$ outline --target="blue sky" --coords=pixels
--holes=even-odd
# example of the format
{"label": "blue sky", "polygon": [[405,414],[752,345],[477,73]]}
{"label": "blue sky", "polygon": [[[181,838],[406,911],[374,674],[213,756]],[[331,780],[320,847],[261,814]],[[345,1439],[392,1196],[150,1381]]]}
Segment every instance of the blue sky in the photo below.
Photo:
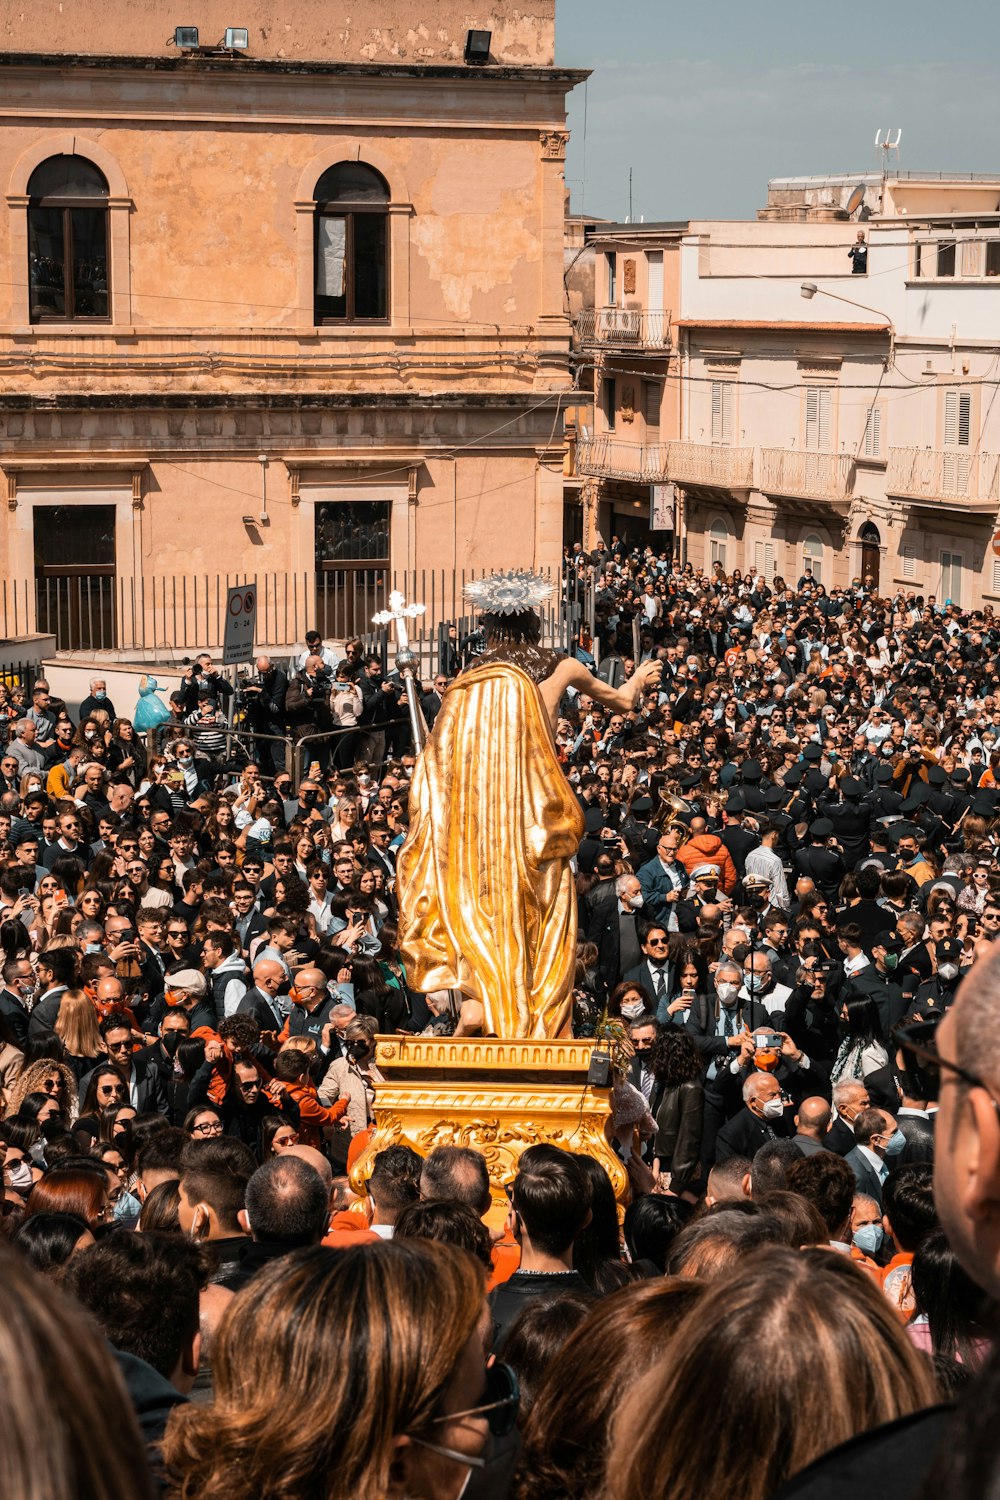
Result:
{"label": "blue sky", "polygon": [[996,100],[997,59],[1000,54],[1000,7],[988,0],[907,0],[907,4],[773,0],[690,0],[686,6],[655,0],[557,0],[557,63],[594,69],[586,91],[586,141],[584,146],[584,85],[569,97],[569,123],[573,133],[566,168],[574,209],[621,219],[628,213],[628,168],[633,170],[633,213],[651,219],[749,217],[764,204],[768,177],[875,169],[875,129],[902,126],[901,167],[924,170],[1000,171],[1000,112]]}

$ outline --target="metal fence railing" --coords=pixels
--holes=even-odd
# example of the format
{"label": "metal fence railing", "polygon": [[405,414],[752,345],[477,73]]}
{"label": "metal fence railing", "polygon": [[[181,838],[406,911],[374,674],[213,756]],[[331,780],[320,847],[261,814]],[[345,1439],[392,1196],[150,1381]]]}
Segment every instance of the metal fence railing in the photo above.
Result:
{"label": "metal fence railing", "polygon": [[[445,665],[451,640],[460,652],[476,628],[476,613],[463,597],[466,584],[483,575],[484,569],[425,569],[400,572],[377,563],[342,567],[324,566],[321,571],[154,575],[128,578],[91,574],[39,577],[31,583],[5,580],[0,588],[0,634],[16,639],[36,631],[55,636],[57,652],[117,653],[123,658],[170,664],[201,650],[220,652],[225,632],[227,589],[254,586],[257,594],[256,646],[262,649],[288,647],[303,642],[306,630],[316,627],[326,640],[344,641],[358,635],[369,649],[386,650],[386,632],[373,626],[372,616],[386,609],[393,590],[426,607],[424,614],[411,624],[411,638],[423,671]],[[551,648],[568,649],[579,622],[582,604],[572,593],[577,581],[552,572],[553,594],[543,613],[542,639]]]}

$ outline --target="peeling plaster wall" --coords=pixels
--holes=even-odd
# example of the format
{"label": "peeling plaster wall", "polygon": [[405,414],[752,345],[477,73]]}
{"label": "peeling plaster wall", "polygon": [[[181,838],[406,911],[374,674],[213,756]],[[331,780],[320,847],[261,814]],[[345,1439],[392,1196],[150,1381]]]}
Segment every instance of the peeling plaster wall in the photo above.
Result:
{"label": "peeling plaster wall", "polygon": [[158,0],[103,0],[99,7],[90,0],[14,0],[0,11],[0,50],[158,56],[170,51],[164,44],[176,24],[198,25],[202,44],[215,45],[230,25],[245,26],[250,32],[249,57],[267,59],[418,64],[462,62],[468,29],[492,30],[491,59],[497,63],[520,66],[551,66],[554,58],[555,0],[533,0],[521,7],[453,0],[427,0],[424,19],[418,20],[395,0],[347,0],[346,4],[313,0],[198,0],[174,10]]}

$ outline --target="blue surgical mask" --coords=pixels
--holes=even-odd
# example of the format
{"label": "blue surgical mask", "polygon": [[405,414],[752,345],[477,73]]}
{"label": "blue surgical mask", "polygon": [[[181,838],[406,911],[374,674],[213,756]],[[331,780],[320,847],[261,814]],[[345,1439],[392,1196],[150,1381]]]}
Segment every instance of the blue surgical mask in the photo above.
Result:
{"label": "blue surgical mask", "polygon": [[884,1237],[883,1225],[876,1223],[869,1223],[861,1226],[854,1232],[852,1237],[854,1245],[866,1255],[871,1256],[875,1255],[881,1247]]}
{"label": "blue surgical mask", "polygon": [[887,1156],[900,1154],[905,1148],[907,1143],[905,1135],[901,1130],[897,1128],[893,1132],[888,1139],[885,1148],[885,1153]]}
{"label": "blue surgical mask", "polygon": [[114,1204],[113,1213],[116,1221],[122,1221],[135,1220],[141,1212],[142,1205],[139,1199],[129,1191],[125,1191],[118,1198]]}
{"label": "blue surgical mask", "polygon": [[107,695],[104,690],[94,691],[93,697],[97,701],[104,701]]}

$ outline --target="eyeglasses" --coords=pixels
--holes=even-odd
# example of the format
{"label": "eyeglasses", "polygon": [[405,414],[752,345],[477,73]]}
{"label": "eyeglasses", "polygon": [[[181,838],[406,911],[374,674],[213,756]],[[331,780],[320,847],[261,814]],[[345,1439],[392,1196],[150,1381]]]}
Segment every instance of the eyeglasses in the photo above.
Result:
{"label": "eyeglasses", "polygon": [[921,1098],[936,1100],[939,1096],[942,1069],[955,1074],[967,1087],[981,1089],[987,1094],[1000,1117],[1000,1104],[989,1087],[981,1078],[957,1064],[942,1057],[932,1042],[941,1018],[896,1028],[893,1035],[900,1048],[916,1060],[917,1066],[909,1068]]}
{"label": "eyeglasses", "polygon": [[647,947],[667,947],[669,944],[668,939],[664,938],[663,939],[651,937],[647,939]]}
{"label": "eyeglasses", "polygon": [[[470,1416],[486,1415],[490,1433],[497,1438],[508,1436],[515,1428],[520,1401],[520,1387],[517,1375],[511,1367],[498,1361],[486,1370],[485,1402],[477,1407],[449,1413],[432,1419],[431,1425],[454,1422]],[[463,1461],[473,1462],[463,1455]]]}
{"label": "eyeglasses", "polygon": [[130,1052],[132,1048],[131,1040],[126,1040],[118,1043],[114,1043],[106,1042],[107,1050],[112,1053],[117,1052]]}
{"label": "eyeglasses", "polygon": [[196,1134],[204,1136],[219,1136],[223,1133],[223,1129],[221,1121],[215,1121],[196,1124],[192,1127],[192,1134]]}

